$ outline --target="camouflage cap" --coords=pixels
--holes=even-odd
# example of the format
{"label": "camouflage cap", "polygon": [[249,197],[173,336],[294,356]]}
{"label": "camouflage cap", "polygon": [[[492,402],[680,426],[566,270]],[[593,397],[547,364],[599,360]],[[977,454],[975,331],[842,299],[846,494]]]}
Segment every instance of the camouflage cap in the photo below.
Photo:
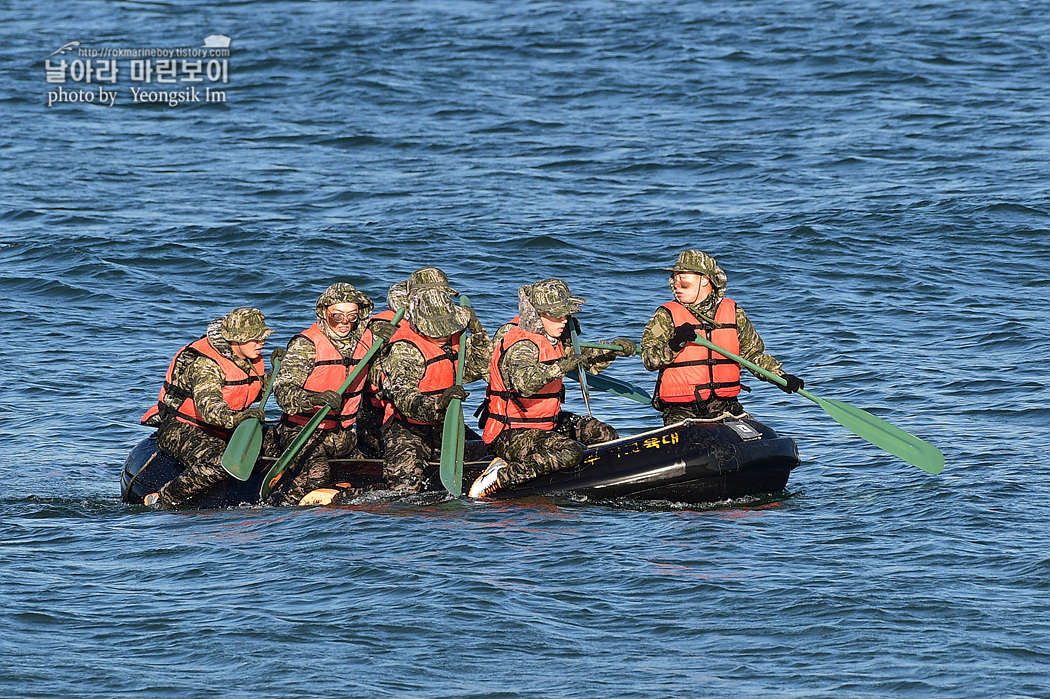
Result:
{"label": "camouflage cap", "polygon": [[394,284],[390,287],[386,298],[386,302],[389,309],[395,311],[399,310],[407,304],[408,298],[408,281],[406,280]]}
{"label": "camouflage cap", "polygon": [[586,299],[572,296],[567,283],[560,279],[550,278],[535,283],[527,290],[529,300],[538,313],[545,314],[559,318],[577,313]]}
{"label": "camouflage cap", "polygon": [[431,288],[438,288],[446,290],[455,296],[459,292],[449,286],[447,274],[438,268],[434,267],[424,267],[413,272],[407,282],[407,292],[410,296],[421,290]]}
{"label": "camouflage cap", "polygon": [[471,311],[467,308],[457,305],[447,289],[435,288],[427,288],[414,293],[409,299],[407,314],[412,328],[418,333],[431,338],[443,337],[455,334],[466,328],[472,317]]}
{"label": "camouflage cap", "polygon": [[369,297],[349,283],[338,282],[329,286],[318,298],[315,304],[315,312],[319,320],[324,320],[324,311],[330,306],[341,303],[356,303],[359,307],[359,313],[361,317],[368,317],[374,308],[374,303]]}
{"label": "camouflage cap", "polygon": [[724,289],[727,285],[727,277],[723,270],[719,267],[715,259],[709,255],[699,250],[687,250],[680,253],[674,267],[664,269],[669,271],[680,272],[691,272],[701,274],[709,278],[713,286],[719,289]]}
{"label": "camouflage cap", "polygon": [[263,341],[274,331],[267,327],[264,314],[260,310],[250,307],[238,307],[223,317],[220,327],[220,335],[229,342]]}

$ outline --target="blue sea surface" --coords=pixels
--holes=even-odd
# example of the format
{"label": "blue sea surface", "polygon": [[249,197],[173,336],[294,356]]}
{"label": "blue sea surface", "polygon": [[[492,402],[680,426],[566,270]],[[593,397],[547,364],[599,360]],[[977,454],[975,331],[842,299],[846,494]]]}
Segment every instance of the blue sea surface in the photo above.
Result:
{"label": "blue sea surface", "polygon": [[[1044,3],[995,0],[542,2],[14,2],[0,6],[0,597],[0,693],[8,697],[884,697],[1050,697],[1050,387],[1050,91],[1050,16]],[[490,332],[515,314],[518,286],[556,275],[588,300],[580,316],[586,340],[639,335],[656,307],[670,299],[664,270],[687,247],[714,254],[769,350],[816,395],[848,401],[940,447],[947,468],[932,477],[852,434],[812,403],[753,379],[743,403],[754,416],[797,441],[803,462],[780,495],[700,506],[540,498],[506,503],[434,498],[328,507],[159,512],[120,503],[118,475],[175,350],[202,334],[208,321],[244,304],[265,310],[278,347],[311,322],[314,300],[329,283],[348,280],[377,300],[419,266],[439,265],[471,300]],[[119,53],[116,81],[71,79],[77,49],[200,48],[214,34],[231,38],[226,78],[191,85],[220,92],[226,101],[151,100],[150,93],[186,91],[191,83],[134,80],[132,57]],[[593,413],[628,435],[660,424],[655,411],[609,394],[594,394]],[[654,378],[636,359],[617,360],[610,374],[651,389]],[[584,412],[578,391],[569,390],[568,408]],[[468,415],[485,390],[471,384]]]}

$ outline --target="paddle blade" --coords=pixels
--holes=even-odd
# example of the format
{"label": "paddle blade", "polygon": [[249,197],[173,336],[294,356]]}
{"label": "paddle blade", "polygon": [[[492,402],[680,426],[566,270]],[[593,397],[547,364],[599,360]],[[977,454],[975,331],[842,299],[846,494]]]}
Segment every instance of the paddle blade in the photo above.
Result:
{"label": "paddle blade", "polygon": [[249,418],[240,424],[234,432],[221,458],[221,465],[231,476],[241,481],[246,481],[253,471],[262,446],[263,431],[261,422],[254,418]]}
{"label": "paddle blade", "polygon": [[[615,394],[646,405],[651,405],[653,399],[644,389],[625,381],[603,374],[588,375],[589,388]],[[579,382],[579,375],[575,369],[566,374],[565,378]]]}
{"label": "paddle blade", "polygon": [[463,458],[465,442],[465,428],[461,402],[459,399],[453,399],[448,406],[443,428],[439,474],[442,484],[449,493],[455,497],[460,497],[462,493],[462,480]]}
{"label": "paddle blade", "polygon": [[806,391],[798,392],[821,406],[828,415],[855,434],[928,473],[935,475],[943,471],[945,461],[943,453],[931,444],[861,409],[838,400],[820,398]]}

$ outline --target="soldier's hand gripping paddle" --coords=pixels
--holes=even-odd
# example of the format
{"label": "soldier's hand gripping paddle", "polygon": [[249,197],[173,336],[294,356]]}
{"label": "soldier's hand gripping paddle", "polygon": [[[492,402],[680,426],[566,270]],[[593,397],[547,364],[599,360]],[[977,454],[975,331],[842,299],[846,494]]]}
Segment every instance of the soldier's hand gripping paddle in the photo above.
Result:
{"label": "soldier's hand gripping paddle", "polygon": [[[628,382],[609,376],[604,372],[600,374],[587,376],[588,387],[597,390],[612,393],[646,405],[652,405],[652,396],[642,388]],[[589,348],[605,350],[622,351],[622,347],[616,344],[581,341],[578,345],[582,348]],[[566,378],[579,382],[580,378],[578,371],[574,369],[566,374]]]}
{"label": "soldier's hand gripping paddle", "polygon": [[[462,494],[462,479],[465,443],[465,423],[461,399],[453,398],[447,407],[443,427],[439,474],[442,484],[451,495],[459,498]],[[462,387],[466,345],[466,329],[461,335],[456,371],[455,384]],[[468,297],[461,294],[458,301],[462,307],[471,308],[471,303]]]}
{"label": "soldier's hand gripping paddle", "polygon": [[[805,390],[800,390],[796,392],[814,402],[839,423],[862,438],[928,473],[936,475],[942,472],[945,462],[943,454],[939,449],[907,432],[861,409],[838,400],[820,398]],[[746,360],[711,342],[698,334],[694,342],[721,354],[783,386],[787,386],[787,381],[775,374]]]}
{"label": "soldier's hand gripping paddle", "polygon": [[[283,473],[291,463],[319,425],[331,410],[330,406],[322,406],[311,418],[292,442],[267,473],[263,480],[260,491],[260,499],[264,499]],[[350,373],[338,389],[339,394],[344,393],[362,371],[366,370],[375,355],[386,341],[383,337],[377,337],[373,343],[356,367]],[[401,308],[390,321],[396,326],[403,318],[406,308]]]}
{"label": "soldier's hand gripping paddle", "polygon": [[[231,476],[241,481],[246,481],[253,471],[261,449],[263,436],[263,429],[262,422],[255,418],[249,418],[237,426],[221,458],[221,465]],[[264,408],[271,393],[275,378],[282,360],[278,357],[272,361],[271,377],[261,397],[260,408]]]}

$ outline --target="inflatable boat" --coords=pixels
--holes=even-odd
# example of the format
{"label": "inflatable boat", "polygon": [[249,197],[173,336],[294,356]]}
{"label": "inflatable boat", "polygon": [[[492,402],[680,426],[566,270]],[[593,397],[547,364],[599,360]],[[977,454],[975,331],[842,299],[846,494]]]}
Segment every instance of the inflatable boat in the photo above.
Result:
{"label": "inflatable boat", "polygon": [[[586,448],[583,459],[577,467],[544,476],[490,496],[495,499],[519,498],[531,496],[565,495],[596,500],[622,499],[699,504],[783,492],[792,470],[800,464],[795,440],[779,435],[769,427],[748,416],[720,421],[687,421]],[[141,505],[145,495],[155,492],[185,468],[180,462],[158,450],[154,434],[143,439],[127,457],[121,476],[122,501]],[[275,459],[262,457],[246,482],[230,478],[214,486],[197,502],[197,508],[217,508],[259,503],[264,477]],[[382,460],[363,458],[331,461],[334,488],[383,490]],[[493,458],[484,443],[468,435],[464,468],[464,492]],[[441,490],[435,462],[427,474],[431,490]]]}

